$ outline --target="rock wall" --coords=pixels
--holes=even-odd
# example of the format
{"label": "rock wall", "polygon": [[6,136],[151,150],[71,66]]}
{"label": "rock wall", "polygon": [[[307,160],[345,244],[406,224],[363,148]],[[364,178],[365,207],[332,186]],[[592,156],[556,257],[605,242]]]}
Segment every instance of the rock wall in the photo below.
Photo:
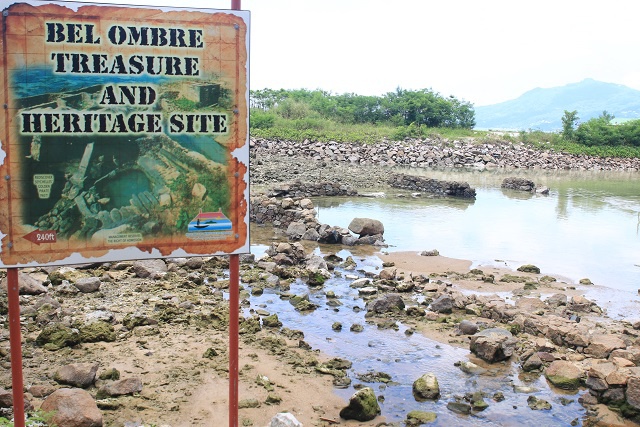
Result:
{"label": "rock wall", "polygon": [[471,188],[469,184],[465,182],[443,181],[429,178],[425,178],[403,174],[395,174],[388,180],[391,187],[401,188],[416,191],[426,192],[442,196],[450,196],[475,199],[476,194],[475,189]]}
{"label": "rock wall", "polygon": [[427,139],[414,139],[398,142],[385,141],[373,144],[326,142],[312,142],[308,140],[301,142],[268,140],[259,138],[252,138],[250,144],[252,157],[258,159],[263,155],[297,156],[327,162],[339,162],[349,164],[392,166],[430,167],[517,168],[591,170],[619,170],[636,171],[640,170],[640,158],[604,158],[567,154],[548,149],[542,150],[518,142],[498,141],[482,142],[474,138],[470,138],[463,140]]}
{"label": "rock wall", "polygon": [[293,183],[281,185],[273,189],[270,195],[274,197],[309,197],[332,196],[354,196],[358,194],[351,186],[335,183],[328,182],[310,183],[304,183],[298,180]]}

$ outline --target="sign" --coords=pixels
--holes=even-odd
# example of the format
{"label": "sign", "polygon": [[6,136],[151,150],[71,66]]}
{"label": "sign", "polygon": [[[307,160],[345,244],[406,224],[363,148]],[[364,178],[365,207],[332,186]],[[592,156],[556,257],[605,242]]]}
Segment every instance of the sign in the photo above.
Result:
{"label": "sign", "polygon": [[0,95],[5,108],[0,113],[0,268],[199,255],[245,253],[249,251],[248,226],[248,68],[249,12],[241,11],[147,7],[28,1],[9,5],[3,12],[0,66]]}

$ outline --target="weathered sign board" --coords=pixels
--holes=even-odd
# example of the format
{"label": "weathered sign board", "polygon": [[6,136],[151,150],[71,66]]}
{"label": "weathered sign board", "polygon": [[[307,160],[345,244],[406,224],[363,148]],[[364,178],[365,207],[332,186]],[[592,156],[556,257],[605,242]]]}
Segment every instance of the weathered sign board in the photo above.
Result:
{"label": "weathered sign board", "polygon": [[0,64],[0,94],[4,108],[0,115],[0,268],[212,254],[233,254],[249,252],[248,223],[248,124],[249,12],[243,11],[122,6],[58,2],[29,1],[11,4],[4,9]]}

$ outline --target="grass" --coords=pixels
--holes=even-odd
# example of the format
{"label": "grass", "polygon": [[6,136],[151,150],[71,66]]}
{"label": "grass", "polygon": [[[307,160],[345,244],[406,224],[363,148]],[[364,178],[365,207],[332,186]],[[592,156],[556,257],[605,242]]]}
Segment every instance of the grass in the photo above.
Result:
{"label": "grass", "polygon": [[276,140],[327,142],[333,141],[341,143],[359,143],[372,144],[384,141],[402,141],[406,138],[425,139],[442,139],[453,140],[467,138],[474,138],[478,144],[487,143],[523,143],[535,149],[544,150],[549,149],[567,154],[603,157],[640,158],[640,147],[624,146],[585,146],[569,141],[565,141],[559,133],[539,131],[535,130],[507,133],[499,136],[494,132],[468,129],[430,128],[423,126],[394,126],[390,124],[375,125],[365,124],[345,124],[317,117],[306,117],[298,119],[285,119],[281,117],[276,117],[273,126],[264,128],[251,127],[250,136]]}

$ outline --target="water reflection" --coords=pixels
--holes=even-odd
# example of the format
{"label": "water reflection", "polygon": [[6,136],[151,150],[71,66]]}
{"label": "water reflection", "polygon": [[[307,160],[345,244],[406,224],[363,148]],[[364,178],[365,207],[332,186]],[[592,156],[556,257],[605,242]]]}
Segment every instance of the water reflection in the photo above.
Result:
{"label": "water reflection", "polygon": [[[477,190],[477,197],[473,205],[459,199],[447,198],[431,199],[406,197],[398,199],[396,190],[383,199],[340,199],[334,198],[314,199],[321,222],[346,227],[354,217],[370,217],[382,221],[385,227],[385,238],[392,250],[422,250],[436,248],[445,256],[472,260],[476,264],[494,264],[495,259],[505,260],[508,266],[516,268],[523,264],[536,264],[546,274],[558,274],[576,281],[586,277],[596,284],[629,292],[634,300],[638,298],[636,293],[640,279],[640,241],[638,233],[640,205],[640,174],[623,172],[517,171],[466,171],[457,170],[437,171],[414,170],[410,172],[440,179],[469,182]],[[502,181],[506,176],[517,176],[532,180],[538,185],[551,188],[548,196],[523,194],[499,188]]]}

